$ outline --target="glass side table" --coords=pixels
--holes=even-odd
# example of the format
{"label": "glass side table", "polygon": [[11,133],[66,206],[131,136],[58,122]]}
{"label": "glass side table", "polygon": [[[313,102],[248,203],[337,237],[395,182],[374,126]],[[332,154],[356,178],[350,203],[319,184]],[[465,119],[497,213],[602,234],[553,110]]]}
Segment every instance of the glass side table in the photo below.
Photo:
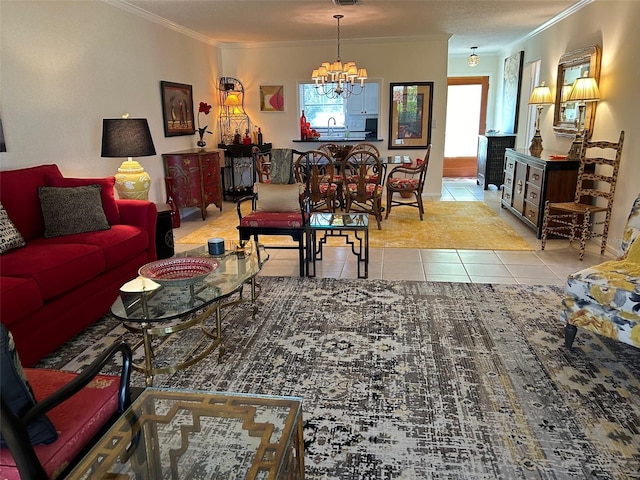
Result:
{"label": "glass side table", "polygon": [[[369,248],[369,215],[362,213],[312,213],[306,229],[307,239],[307,276],[315,278],[316,270],[316,261],[322,260],[323,247],[329,237],[343,237],[357,259],[357,266],[358,278],[368,278]],[[353,241],[349,235],[353,235]]]}
{"label": "glass side table", "polygon": [[126,479],[227,479],[236,478],[257,479],[304,479],[304,456],[302,398],[293,397],[204,392],[188,390],[147,388],[86,455],[66,478],[75,480]]}

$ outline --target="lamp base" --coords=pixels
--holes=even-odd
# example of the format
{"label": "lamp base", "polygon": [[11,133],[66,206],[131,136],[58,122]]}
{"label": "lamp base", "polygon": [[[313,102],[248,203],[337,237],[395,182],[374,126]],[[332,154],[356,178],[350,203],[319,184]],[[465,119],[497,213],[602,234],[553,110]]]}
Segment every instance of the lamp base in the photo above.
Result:
{"label": "lamp base", "polygon": [[130,158],[121,164],[115,177],[115,189],[118,193],[119,199],[127,199],[148,200],[148,196],[151,180],[149,175],[138,162]]}
{"label": "lamp base", "polygon": [[542,138],[538,129],[535,134],[532,138],[530,147],[529,148],[530,154],[535,157],[540,157],[543,150],[542,143]]}
{"label": "lamp base", "polygon": [[567,160],[576,161],[580,160],[582,152],[583,141],[580,135],[578,134],[572,144],[567,154]]}

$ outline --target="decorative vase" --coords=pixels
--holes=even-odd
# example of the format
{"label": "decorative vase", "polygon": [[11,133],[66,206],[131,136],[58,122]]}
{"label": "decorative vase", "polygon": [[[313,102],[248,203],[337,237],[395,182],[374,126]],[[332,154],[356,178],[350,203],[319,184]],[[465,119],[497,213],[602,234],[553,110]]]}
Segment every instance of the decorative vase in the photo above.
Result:
{"label": "decorative vase", "polygon": [[200,149],[204,149],[205,145],[206,147],[206,143],[201,137],[200,140],[197,141],[197,145]]}

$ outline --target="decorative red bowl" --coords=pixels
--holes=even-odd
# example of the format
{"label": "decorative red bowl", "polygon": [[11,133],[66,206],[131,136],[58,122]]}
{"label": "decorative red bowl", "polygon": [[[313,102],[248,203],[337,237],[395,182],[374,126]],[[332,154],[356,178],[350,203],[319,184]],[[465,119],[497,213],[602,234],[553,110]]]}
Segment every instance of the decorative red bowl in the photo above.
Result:
{"label": "decorative red bowl", "polygon": [[219,268],[220,264],[216,259],[205,257],[179,257],[159,260],[143,265],[138,272],[140,276],[150,279],[162,285],[169,286],[183,286],[192,284],[202,280]]}

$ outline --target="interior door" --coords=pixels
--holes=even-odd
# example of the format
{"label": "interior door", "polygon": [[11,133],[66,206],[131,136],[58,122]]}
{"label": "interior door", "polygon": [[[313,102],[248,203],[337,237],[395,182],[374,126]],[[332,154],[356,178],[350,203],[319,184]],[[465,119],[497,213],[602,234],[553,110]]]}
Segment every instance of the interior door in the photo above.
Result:
{"label": "interior door", "polygon": [[448,77],[448,87],[443,177],[477,177],[477,150],[478,134],[485,134],[486,124],[486,117],[489,80],[489,76],[480,76],[476,77]]}

